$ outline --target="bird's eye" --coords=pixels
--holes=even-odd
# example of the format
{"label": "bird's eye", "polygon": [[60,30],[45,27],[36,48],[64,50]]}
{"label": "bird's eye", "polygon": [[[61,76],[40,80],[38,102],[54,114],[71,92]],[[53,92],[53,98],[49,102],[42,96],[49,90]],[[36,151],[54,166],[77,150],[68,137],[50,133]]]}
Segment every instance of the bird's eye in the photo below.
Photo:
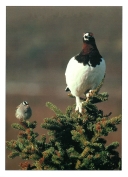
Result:
{"label": "bird's eye", "polygon": [[89,39],[89,37],[85,35],[84,38],[84,40],[88,41]]}

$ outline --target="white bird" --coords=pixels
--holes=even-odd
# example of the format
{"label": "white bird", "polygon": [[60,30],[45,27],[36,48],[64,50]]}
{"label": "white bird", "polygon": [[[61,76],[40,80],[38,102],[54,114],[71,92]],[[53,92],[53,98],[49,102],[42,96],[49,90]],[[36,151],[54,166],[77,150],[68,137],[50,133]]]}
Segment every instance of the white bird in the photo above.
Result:
{"label": "white bird", "polygon": [[27,101],[23,101],[19,106],[18,105],[15,113],[16,118],[20,120],[23,119],[21,120],[26,120],[30,118],[32,115],[32,111],[30,107],[28,102]]}
{"label": "white bird", "polygon": [[81,114],[82,112],[82,100],[80,99],[84,94],[88,95],[89,91],[91,91],[97,88],[101,82],[104,77],[106,68],[105,60],[103,59],[98,50],[95,41],[95,39],[92,32],[87,32],[83,34],[83,43],[82,50],[79,54],[75,56],[70,59],[65,72],[67,86],[65,90],[67,91],[71,91],[71,94],[76,97],[76,106],[75,110],[80,112]]}

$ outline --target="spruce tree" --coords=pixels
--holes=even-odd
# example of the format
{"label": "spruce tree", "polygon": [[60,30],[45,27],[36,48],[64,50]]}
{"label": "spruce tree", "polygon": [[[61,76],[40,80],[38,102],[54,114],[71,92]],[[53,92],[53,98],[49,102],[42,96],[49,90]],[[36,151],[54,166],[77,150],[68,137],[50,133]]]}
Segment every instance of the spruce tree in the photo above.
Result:
{"label": "spruce tree", "polygon": [[18,156],[25,161],[19,165],[22,170],[81,170],[121,170],[121,159],[117,150],[116,150],[119,145],[119,142],[113,142],[107,146],[105,137],[112,132],[117,131],[116,125],[121,123],[121,115],[115,117],[111,117],[111,112],[104,116],[103,110],[98,110],[96,103],[105,102],[108,98],[108,93],[104,92],[99,94],[99,87],[89,98],[88,100],[83,102],[83,113],[82,115],[75,111],[75,104],[66,108],[65,114],[58,108],[53,104],[47,101],[46,106],[54,112],[54,116],[49,118],[45,118],[43,123],[40,126],[48,131],[49,140],[47,142],[45,134],[38,137],[40,135],[33,130],[36,128],[37,122],[35,121],[31,122],[22,120],[17,123],[12,123],[12,128],[17,129],[19,132],[16,140],[6,141],[6,147],[12,152],[7,156],[12,159]]}

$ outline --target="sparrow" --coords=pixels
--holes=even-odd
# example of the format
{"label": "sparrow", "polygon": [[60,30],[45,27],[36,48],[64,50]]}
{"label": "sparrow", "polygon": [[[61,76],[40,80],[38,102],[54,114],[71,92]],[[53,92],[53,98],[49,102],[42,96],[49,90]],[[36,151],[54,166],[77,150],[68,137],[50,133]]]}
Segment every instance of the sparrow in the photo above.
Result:
{"label": "sparrow", "polygon": [[83,95],[86,95],[86,98],[89,94],[87,93],[91,92],[97,88],[102,81],[105,75],[106,66],[105,61],[101,55],[100,54],[96,45],[95,39],[93,33],[91,32],[87,32],[83,34],[83,38],[82,51],[78,54],[70,59],[67,65],[65,73],[67,87],[66,87],[65,91],[70,91],[73,96],[75,96],[76,100],[76,106],[75,111],[79,111],[79,113],[82,113],[82,99]]}
{"label": "sparrow", "polygon": [[27,101],[23,101],[19,106],[18,105],[15,113],[16,118],[20,120],[23,119],[21,120],[26,120],[30,118],[32,115],[32,111],[30,107],[28,102]]}

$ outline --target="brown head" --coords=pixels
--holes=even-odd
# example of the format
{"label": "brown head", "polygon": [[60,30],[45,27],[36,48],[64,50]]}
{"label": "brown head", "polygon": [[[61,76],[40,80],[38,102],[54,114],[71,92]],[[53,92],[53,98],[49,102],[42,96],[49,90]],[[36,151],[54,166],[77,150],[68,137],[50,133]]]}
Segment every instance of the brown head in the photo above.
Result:
{"label": "brown head", "polygon": [[92,50],[95,46],[96,48],[95,39],[92,32],[85,32],[87,33],[83,33],[83,44],[82,48],[83,52],[84,55],[88,54],[91,50],[91,48]]}

